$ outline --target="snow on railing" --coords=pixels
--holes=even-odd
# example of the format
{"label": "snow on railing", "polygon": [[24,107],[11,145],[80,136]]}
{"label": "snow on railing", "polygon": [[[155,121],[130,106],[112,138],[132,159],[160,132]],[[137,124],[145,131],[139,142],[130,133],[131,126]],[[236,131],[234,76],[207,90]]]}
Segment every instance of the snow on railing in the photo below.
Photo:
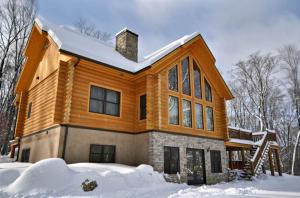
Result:
{"label": "snow on railing", "polygon": [[257,135],[262,135],[263,133],[263,135],[262,139],[254,143],[259,146],[256,151],[252,159],[251,160],[253,163],[257,157],[258,154],[260,150],[260,148],[265,140],[266,140],[267,134],[267,132],[261,132],[258,134],[254,134]]}
{"label": "snow on railing", "polygon": [[256,172],[261,164],[264,154],[265,155],[269,148],[270,144],[267,140],[267,132],[261,132],[256,134],[257,135],[262,135],[263,133],[263,136],[259,143],[258,144],[259,146],[256,151],[253,157],[250,161],[251,161],[252,173],[254,176],[256,173]]}

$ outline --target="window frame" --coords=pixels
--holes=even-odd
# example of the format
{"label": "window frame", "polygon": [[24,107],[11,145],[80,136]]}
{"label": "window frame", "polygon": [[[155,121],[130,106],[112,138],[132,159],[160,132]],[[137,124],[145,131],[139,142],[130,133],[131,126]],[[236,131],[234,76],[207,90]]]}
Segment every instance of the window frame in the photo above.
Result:
{"label": "window frame", "polygon": [[[164,173],[169,174],[175,174],[180,173],[180,148],[178,147],[169,146],[165,146],[163,147],[164,157]],[[172,170],[172,163],[173,165],[172,160],[173,162],[172,158],[172,154],[174,151],[175,150],[176,150],[178,158],[176,163],[177,169],[178,170]],[[165,150],[168,149],[169,149],[169,153],[170,153],[168,164],[169,165],[167,168],[166,159],[166,154]]]}
{"label": "window frame", "polygon": [[[181,90],[180,89],[180,94],[190,97],[192,97],[192,93],[191,78],[191,66],[190,62],[192,58],[192,57],[188,55],[189,56],[183,56],[185,57],[180,60],[180,70],[181,68],[180,75],[180,84],[179,82],[180,86]],[[183,77],[183,63],[186,59],[188,64],[188,65],[187,69],[188,67],[188,71],[189,77],[188,75],[189,90],[189,94],[185,93],[184,94]]]}
{"label": "window frame", "polygon": [[[146,120],[147,118],[147,95],[145,94],[143,94],[139,96],[139,120]],[[141,99],[143,97],[145,97],[145,104],[143,105],[142,106]]]}
{"label": "window frame", "polygon": [[[212,103],[213,101],[213,92],[212,94],[213,90],[212,92],[212,87],[206,78],[204,78],[204,92],[205,96],[203,97],[205,97],[205,101],[208,102]],[[208,85],[210,92],[210,99],[211,100],[207,99],[207,93],[206,89],[207,85]]]}
{"label": "window frame", "polygon": [[24,162],[29,162],[30,160],[30,148],[23,148],[21,154],[21,160],[19,161]]}
{"label": "window frame", "polygon": [[222,170],[222,162],[221,151],[219,150],[210,150],[210,154],[211,166],[211,173],[220,173],[224,172]]}
{"label": "window frame", "polygon": [[[205,111],[206,125],[206,130],[209,131],[214,131],[215,129],[215,123],[214,116],[215,118],[214,113],[214,108],[210,106],[205,105],[207,106],[205,106]],[[207,109],[211,109],[212,111],[212,129],[208,129],[208,123],[207,125],[208,118]]]}
{"label": "window frame", "polygon": [[[175,93],[179,93],[179,80],[180,82],[179,77],[179,73],[178,69],[179,67],[177,63],[174,65],[174,63],[172,67],[168,69],[167,74],[167,87],[168,91],[170,91]],[[169,75],[171,70],[173,69],[176,68],[176,78],[177,76],[176,81],[177,85],[176,90],[174,90],[170,89],[169,82]]]}
{"label": "window frame", "polygon": [[32,112],[32,102],[29,102],[28,107],[27,114],[27,118],[28,120],[31,116]]}
{"label": "window frame", "polygon": [[[116,155],[116,145],[112,145],[98,144],[90,144],[89,157],[89,162],[92,163],[115,163]],[[100,158],[100,160],[99,161],[93,160],[91,160],[92,156],[91,158],[92,152],[92,147],[95,146],[103,147],[101,148],[103,152],[105,146],[106,147],[112,147],[113,149],[113,155],[112,160],[113,158],[112,162],[105,162],[103,161],[103,157],[105,153],[104,152],[100,153],[96,153],[99,155],[101,155]]]}
{"label": "window frame", "polygon": [[[172,95],[168,95],[168,101],[167,99],[168,103],[168,124],[174,126],[180,126],[180,98],[177,96]],[[169,106],[170,98],[172,97],[177,99],[177,124],[171,123],[170,122],[170,111]]]}
{"label": "window frame", "polygon": [[[88,111],[90,113],[96,114],[99,115],[110,116],[114,118],[121,118],[122,100],[122,91],[108,87],[91,83],[89,86]],[[103,102],[102,103],[103,113],[98,112],[94,111],[91,111],[91,100],[95,100]],[[104,91],[104,95],[103,100],[101,99],[93,98],[91,97],[92,93],[92,87],[97,87],[95,88],[103,89]],[[113,104],[117,104],[118,106],[118,115],[109,114],[105,113],[106,109],[107,103]],[[118,95],[118,103],[116,103],[109,101],[106,100],[107,92],[109,91],[116,92]]]}
{"label": "window frame", "polygon": [[[192,101],[188,100],[189,99],[182,98],[182,123],[183,127],[188,128],[193,128],[193,112],[191,111],[193,111],[192,107],[193,109]],[[184,108],[184,103],[185,101],[189,103],[190,105],[190,126],[186,126],[184,121],[185,117]]]}
{"label": "window frame", "polygon": [[[192,64],[193,68],[192,66],[193,72],[193,85],[194,95],[193,95],[196,99],[201,100],[203,99],[202,89],[203,91],[202,82],[202,73],[200,67],[199,67],[197,62],[195,58],[192,57],[192,62],[193,66]],[[199,74],[199,78],[200,90],[200,97],[197,97],[196,94],[196,87],[195,74],[195,70],[198,70]]]}
{"label": "window frame", "polygon": [[[194,111],[195,117],[194,115],[195,119],[195,129],[198,130],[204,130],[205,125],[204,120],[204,106],[203,104],[196,101],[194,103]],[[202,116],[201,115],[202,124],[202,128],[197,128],[197,114],[196,109],[197,105],[200,105],[201,107],[201,114]]]}

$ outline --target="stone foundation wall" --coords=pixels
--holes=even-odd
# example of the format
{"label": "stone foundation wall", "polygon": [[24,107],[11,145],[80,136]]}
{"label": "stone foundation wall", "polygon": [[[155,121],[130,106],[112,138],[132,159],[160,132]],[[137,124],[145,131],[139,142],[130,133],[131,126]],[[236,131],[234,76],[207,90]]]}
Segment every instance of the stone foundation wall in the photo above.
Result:
{"label": "stone foundation wall", "polygon": [[[205,158],[206,180],[207,184],[212,184],[227,180],[227,159],[225,146],[224,141],[212,139],[203,138],[199,137],[192,137],[188,136],[157,132],[149,132],[149,164],[153,166],[156,171],[163,172],[164,170],[164,146],[179,147],[180,163],[180,182],[187,182],[187,164],[186,149],[188,148],[203,149]],[[211,169],[210,150],[217,150],[221,151],[222,173],[211,173]],[[176,175],[167,175],[173,180],[177,180],[178,176]]]}

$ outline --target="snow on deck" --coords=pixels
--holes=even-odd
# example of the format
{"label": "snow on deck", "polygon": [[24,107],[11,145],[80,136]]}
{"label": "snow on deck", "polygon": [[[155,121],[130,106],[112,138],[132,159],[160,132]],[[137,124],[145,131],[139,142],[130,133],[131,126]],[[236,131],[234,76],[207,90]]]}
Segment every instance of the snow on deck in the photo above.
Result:
{"label": "snow on deck", "polygon": [[250,130],[237,127],[232,126],[228,126],[229,129],[237,130],[243,132],[252,133],[252,131]]}
{"label": "snow on deck", "polygon": [[151,65],[176,49],[181,46],[188,42],[194,38],[200,34],[196,32],[185,36],[144,57],[143,59],[136,62],[130,60],[126,58],[116,51],[114,47],[107,44],[99,40],[82,34],[74,28],[60,25],[57,25],[50,22],[41,17],[35,19],[36,24],[44,31],[48,33],[62,51],[63,50],[103,63],[131,72],[136,72],[142,69]]}
{"label": "snow on deck", "polygon": [[256,143],[250,140],[238,139],[234,138],[230,138],[228,141],[228,142],[239,143],[240,144],[253,145]]}

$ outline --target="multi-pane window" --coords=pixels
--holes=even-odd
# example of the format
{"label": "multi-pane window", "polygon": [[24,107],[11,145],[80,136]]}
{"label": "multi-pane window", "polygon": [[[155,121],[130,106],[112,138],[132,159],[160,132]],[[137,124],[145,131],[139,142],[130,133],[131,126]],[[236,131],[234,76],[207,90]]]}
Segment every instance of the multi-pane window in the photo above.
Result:
{"label": "multi-pane window", "polygon": [[183,125],[186,127],[192,127],[192,122],[191,107],[191,102],[187,100],[183,100]]}
{"label": "multi-pane window", "polygon": [[214,173],[222,173],[221,155],[221,152],[216,150],[211,150],[210,152],[211,168],[211,172]]}
{"label": "multi-pane window", "polygon": [[206,101],[210,101],[211,103],[212,99],[212,92],[210,84],[208,83],[206,79],[205,80],[205,97]]}
{"label": "multi-pane window", "polygon": [[23,149],[21,155],[21,162],[29,162],[30,154],[30,148],[25,148],[27,149]]}
{"label": "multi-pane window", "polygon": [[200,99],[202,98],[201,87],[201,75],[200,70],[196,62],[193,59],[193,63],[194,79],[194,83],[195,97]]}
{"label": "multi-pane window", "polygon": [[206,108],[206,122],[207,130],[212,131],[214,130],[214,125],[213,112],[213,108],[208,106]]}
{"label": "multi-pane window", "polygon": [[27,117],[28,118],[32,117],[31,116],[32,108],[32,102],[30,102],[28,106]]}
{"label": "multi-pane window", "polygon": [[91,144],[90,147],[90,155],[89,160],[90,162],[99,163],[114,163],[115,161],[115,146],[111,145],[99,145]]}
{"label": "multi-pane window", "polygon": [[182,73],[182,93],[187,95],[191,95],[190,80],[190,74],[189,63],[189,59],[188,57],[184,59],[183,59],[181,63]]}
{"label": "multi-pane window", "polygon": [[177,147],[166,147],[165,145],[164,150],[164,172],[168,174],[175,174],[180,172],[179,159],[179,148]]}
{"label": "multi-pane window", "polygon": [[141,97],[140,95],[140,120],[146,119],[146,95],[142,95]]}
{"label": "multi-pane window", "polygon": [[[210,131],[214,131],[214,114],[213,109],[211,103],[213,99],[212,88],[210,84],[202,75],[200,68],[195,59],[190,60],[187,56],[186,58],[182,59],[180,64],[174,66],[168,70],[168,90],[178,92],[178,94],[173,92],[169,92],[168,105],[169,124],[179,125],[179,122],[182,126],[193,128],[193,122],[195,123],[194,127],[197,129],[204,129]],[[192,96],[195,100],[190,100],[188,96]],[[203,103],[202,99],[207,101],[209,103]],[[179,121],[179,111],[182,115]],[[194,91],[193,90],[193,97],[192,95],[192,86]],[[193,78],[193,82],[189,81]],[[189,64],[190,61],[192,65]]]}
{"label": "multi-pane window", "polygon": [[178,76],[177,65],[174,66],[174,67],[169,70],[168,75],[168,84],[169,90],[176,91],[177,93],[178,89]]}
{"label": "multi-pane window", "polygon": [[120,92],[115,91],[107,89],[101,87],[91,86],[90,93],[90,102],[89,111],[92,112],[109,115],[118,116],[120,115]]}
{"label": "multi-pane window", "polygon": [[173,96],[169,96],[169,123],[171,124],[178,125],[179,123],[179,114],[178,105],[179,107],[178,102],[178,98]]}
{"label": "multi-pane window", "polygon": [[197,129],[202,129],[204,128],[203,123],[203,106],[200,104],[196,103],[195,106],[195,110],[196,126]]}

